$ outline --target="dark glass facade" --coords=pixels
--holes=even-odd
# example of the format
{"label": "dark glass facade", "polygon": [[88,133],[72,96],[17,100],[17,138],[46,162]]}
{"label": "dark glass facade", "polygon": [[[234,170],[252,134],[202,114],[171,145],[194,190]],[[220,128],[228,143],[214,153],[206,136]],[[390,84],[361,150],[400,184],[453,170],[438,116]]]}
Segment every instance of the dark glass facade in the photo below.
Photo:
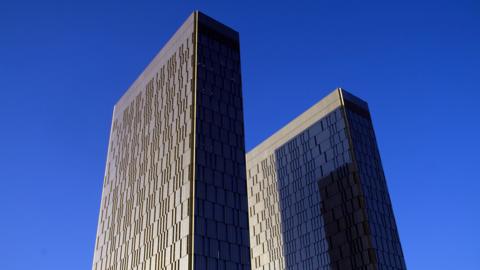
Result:
{"label": "dark glass facade", "polygon": [[200,13],[198,21],[198,62],[197,93],[197,121],[195,201],[195,237],[194,241],[195,251],[195,269],[250,269],[247,202],[246,188],[244,134],[239,42],[238,33],[228,29]]}
{"label": "dark glass facade", "polygon": [[371,118],[367,104],[343,90],[344,108],[349,128],[356,167],[349,171],[357,174],[361,184],[361,190],[363,194],[364,209],[366,213],[366,224],[368,224],[368,232],[370,236],[371,246],[375,253],[375,263],[379,269],[406,269],[391,203],[376,140]]}
{"label": "dark glass facade", "polygon": [[250,231],[253,269],[406,269],[376,143],[372,125],[366,103],[343,90],[338,89],[257,147],[247,154],[247,165]]}
{"label": "dark glass facade", "polygon": [[237,32],[199,12],[194,12],[153,60],[115,106],[113,117],[92,270],[139,269],[235,269],[406,269],[367,103],[342,90],[338,89],[251,151],[245,155],[239,36]]}
{"label": "dark glass facade", "polygon": [[201,13],[195,11],[177,31],[117,103],[114,109],[93,263],[92,270],[201,269],[250,269],[250,262],[246,184],[242,92],[238,33]]}
{"label": "dark glass facade", "polygon": [[275,168],[277,172],[281,221],[284,240],[283,248],[285,260],[285,268],[290,269],[328,269],[330,259],[328,255],[327,240],[324,231],[324,223],[322,219],[321,204],[321,197],[318,191],[318,179],[335,168],[350,161],[350,156],[348,152],[348,140],[345,134],[345,126],[342,115],[341,110],[337,109],[329,114],[323,119],[275,150],[276,163]]}

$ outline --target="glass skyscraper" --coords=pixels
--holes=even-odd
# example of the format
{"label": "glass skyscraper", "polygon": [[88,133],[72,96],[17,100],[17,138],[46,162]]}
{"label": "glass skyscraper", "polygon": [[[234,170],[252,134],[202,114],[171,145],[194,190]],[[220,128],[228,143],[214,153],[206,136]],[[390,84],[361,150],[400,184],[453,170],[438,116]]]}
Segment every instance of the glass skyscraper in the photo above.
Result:
{"label": "glass skyscraper", "polygon": [[194,12],[152,61],[114,107],[92,270],[199,269],[250,269],[244,138],[243,111],[239,49],[239,37],[237,32],[199,12]]}
{"label": "glass skyscraper", "polygon": [[96,270],[259,269],[406,269],[367,103],[341,89],[336,90],[251,151],[245,155],[239,36],[237,32],[199,12],[194,12],[183,24],[115,105],[113,114],[92,269]]}
{"label": "glass skyscraper", "polygon": [[341,89],[337,89],[252,150],[247,155],[247,180],[249,208],[250,243],[253,269],[406,269],[395,221],[367,103]]}

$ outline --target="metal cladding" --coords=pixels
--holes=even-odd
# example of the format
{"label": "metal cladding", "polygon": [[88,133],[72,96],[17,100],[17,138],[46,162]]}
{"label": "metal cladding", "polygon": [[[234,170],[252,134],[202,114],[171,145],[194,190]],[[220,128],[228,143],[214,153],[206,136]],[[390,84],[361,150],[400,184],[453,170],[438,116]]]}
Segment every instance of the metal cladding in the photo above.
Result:
{"label": "metal cladding", "polygon": [[337,89],[255,148],[247,154],[247,178],[252,269],[406,269],[394,217],[367,104],[342,89]]}
{"label": "metal cladding", "polygon": [[115,106],[113,116],[92,270],[140,269],[250,269],[243,116],[239,46],[238,33],[199,12],[194,12],[167,43]]}
{"label": "metal cladding", "polygon": [[199,12],[194,12],[160,51],[114,107],[92,270],[236,269],[406,269],[390,200],[367,103],[341,89],[337,89],[245,155],[243,110],[239,36],[237,32]]}

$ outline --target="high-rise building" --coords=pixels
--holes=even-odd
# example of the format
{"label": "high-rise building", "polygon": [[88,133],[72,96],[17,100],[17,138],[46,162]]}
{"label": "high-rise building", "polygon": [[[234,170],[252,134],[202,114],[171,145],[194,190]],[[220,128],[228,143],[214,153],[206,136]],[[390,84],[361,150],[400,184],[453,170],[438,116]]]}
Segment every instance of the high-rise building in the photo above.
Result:
{"label": "high-rise building", "polygon": [[246,183],[242,92],[238,32],[198,12],[194,12],[168,42],[114,107],[92,270],[201,269],[250,269],[250,261]]}
{"label": "high-rise building", "polygon": [[406,269],[392,208],[367,103],[341,89],[337,89],[256,147],[247,154],[247,187],[249,207],[249,220],[252,269],[388,269]]}

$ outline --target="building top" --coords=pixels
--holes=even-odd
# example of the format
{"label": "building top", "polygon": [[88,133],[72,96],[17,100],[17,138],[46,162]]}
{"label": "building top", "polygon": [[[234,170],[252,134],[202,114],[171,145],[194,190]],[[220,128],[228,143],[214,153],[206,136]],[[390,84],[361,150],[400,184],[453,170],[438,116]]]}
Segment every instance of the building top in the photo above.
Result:
{"label": "building top", "polygon": [[256,164],[255,160],[261,160],[268,157],[272,150],[273,150],[284,144],[299,134],[325,116],[343,104],[344,104],[344,100],[352,103],[368,111],[368,104],[364,101],[341,88],[337,88],[306,111],[291,121],[286,125],[252,149],[246,154],[247,164]]}
{"label": "building top", "polygon": [[142,91],[151,78],[153,78],[160,67],[164,65],[177,49],[179,45],[184,41],[187,36],[190,36],[194,29],[194,18],[195,12],[193,12],[182,25],[168,41],[147,66],[144,70],[133,83],[123,95],[116,104],[114,108],[114,112],[121,112],[140,91]]}
{"label": "building top", "polygon": [[213,30],[216,31],[229,38],[238,41],[239,39],[239,33],[233,29],[201,12],[199,11],[195,11],[198,15],[198,21],[200,25],[204,25]]}
{"label": "building top", "polygon": [[181,43],[185,41],[186,38],[192,38],[192,35],[195,29],[195,18],[198,18],[198,23],[203,30],[204,31],[210,30],[219,33],[223,36],[238,43],[239,37],[238,32],[199,11],[194,11],[186,20],[182,25],[166,43],[144,70],[132,84],[115,105],[114,112],[121,112],[140,91],[145,88],[146,84],[154,77],[159,68],[165,64],[168,60],[176,51]]}

